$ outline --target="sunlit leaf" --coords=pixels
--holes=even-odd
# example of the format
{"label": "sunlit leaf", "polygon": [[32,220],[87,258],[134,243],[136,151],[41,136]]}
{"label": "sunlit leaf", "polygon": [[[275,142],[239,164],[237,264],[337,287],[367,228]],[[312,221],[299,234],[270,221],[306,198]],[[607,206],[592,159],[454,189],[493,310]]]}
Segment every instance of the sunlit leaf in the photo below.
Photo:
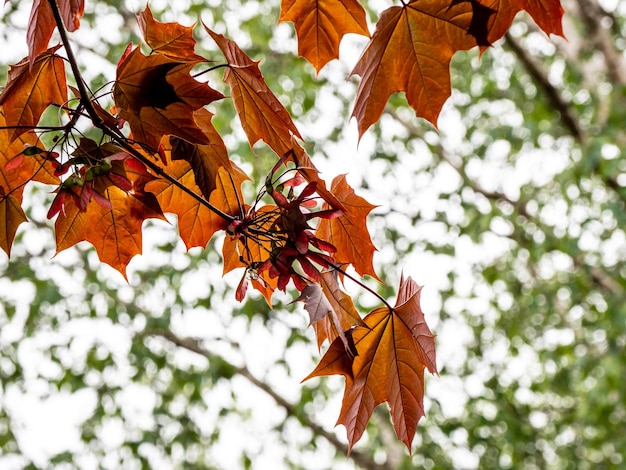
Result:
{"label": "sunlit leaf", "polygon": [[9,69],[7,83],[0,97],[0,105],[3,109],[6,121],[6,125],[16,127],[9,133],[9,139],[12,140],[38,124],[41,116],[45,109],[52,104],[63,106],[67,100],[67,90],[64,60],[55,53],[59,46],[55,46],[40,54],[31,64],[27,57]]}
{"label": "sunlit leaf", "polygon": [[346,427],[350,448],[360,439],[375,407],[382,402],[388,402],[395,431],[399,439],[410,449],[419,419],[425,414],[423,405],[424,389],[424,367],[432,373],[436,373],[434,337],[425,322],[419,301],[421,289],[411,278],[401,279],[396,306],[392,309],[383,306],[374,310],[363,319],[368,327],[357,327],[350,332],[358,355],[352,358],[339,338],[334,341],[316,368],[307,378],[325,375],[345,375],[346,386],[338,423]]}
{"label": "sunlit leaf", "polygon": [[[196,246],[205,247],[215,232],[226,229],[228,222],[213,212],[205,205],[163,178],[159,178],[147,184],[146,189],[156,195],[163,211],[178,215],[178,227],[181,238],[188,249]],[[216,207],[231,215],[238,215],[240,210],[239,201],[243,202],[243,196],[241,192],[241,184],[248,178],[242,170],[232,163],[218,167],[213,183],[215,187],[211,192],[209,200]],[[166,166],[162,161],[157,162],[167,173],[202,198],[202,191],[197,185],[193,168],[189,162],[182,160],[172,160],[170,148],[164,152],[166,159]]]}
{"label": "sunlit leaf", "polygon": [[375,32],[352,73],[361,76],[353,113],[357,120],[360,136],[378,120],[391,94],[398,92],[405,92],[408,102],[418,115],[435,124],[444,103],[451,93],[449,66],[451,58],[456,51],[470,49],[478,44],[476,37],[469,33],[473,17],[473,7],[470,1],[451,2],[435,2],[414,0],[401,6],[390,7],[380,15]]}
{"label": "sunlit leaf", "polygon": [[354,190],[348,185],[345,175],[335,177],[331,186],[331,191],[345,209],[344,215],[334,218],[321,220],[317,230],[317,237],[327,241],[336,247],[337,251],[334,256],[337,263],[342,264],[352,264],[356,271],[362,276],[366,274],[378,279],[373,266],[373,256],[376,249],[373,244],[366,224],[367,214],[376,207],[361,197],[355,194]]}
{"label": "sunlit leaf", "polygon": [[288,112],[268,87],[258,67],[258,62],[251,60],[239,47],[236,43],[220,34],[215,33],[204,25],[205,29],[221,49],[229,65],[224,74],[224,82],[230,86],[232,98],[244,130],[252,147],[258,140],[262,140],[270,146],[278,155],[282,155],[293,148],[293,137],[302,138]]}
{"label": "sunlit leaf", "polygon": [[196,42],[193,36],[193,26],[187,27],[175,22],[163,23],[155,20],[149,7],[146,5],[146,9],[138,15],[138,23],[144,39],[153,51],[183,62],[188,61],[196,62],[205,60],[200,56],[195,54],[194,50]]}
{"label": "sunlit leaf", "polygon": [[94,181],[93,190],[109,204],[96,200],[91,200],[84,211],[77,206],[74,199],[68,198],[55,223],[55,232],[57,244],[57,253],[82,241],[87,241],[94,246],[101,261],[118,270],[122,275],[126,276],[126,268],[131,259],[142,251],[142,223],[150,217],[165,220],[154,195],[143,191],[143,176],[134,171],[132,166],[126,166],[128,179],[133,183],[134,190],[130,192],[125,191],[116,186],[109,176],[98,177]]}
{"label": "sunlit leaf", "polygon": [[315,1],[305,0],[282,0],[279,21],[290,21],[294,23],[298,38],[298,53],[309,61],[318,72],[325,64],[339,56],[339,46],[344,34],[353,33],[369,36],[366,18],[365,10],[357,0],[319,0]]}

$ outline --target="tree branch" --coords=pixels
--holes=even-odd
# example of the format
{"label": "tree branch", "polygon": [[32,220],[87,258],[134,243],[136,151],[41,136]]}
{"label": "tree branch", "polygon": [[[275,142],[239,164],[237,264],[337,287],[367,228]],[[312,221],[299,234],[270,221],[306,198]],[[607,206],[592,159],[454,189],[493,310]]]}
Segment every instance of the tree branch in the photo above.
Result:
{"label": "tree branch", "polygon": [[602,19],[607,18],[614,21],[612,17],[604,11],[598,3],[590,0],[578,0],[579,13],[596,47],[602,52],[607,68],[608,75],[612,83],[626,84],[626,61],[621,53],[617,51],[613,40],[610,36],[607,29],[602,24]]}
{"label": "tree branch", "polygon": [[571,107],[563,98],[554,86],[550,82],[547,75],[537,62],[530,57],[523,48],[508,31],[505,35],[507,44],[520,61],[528,73],[538,85],[545,94],[550,104],[560,115],[565,126],[573,137],[580,143],[584,141],[586,137],[584,132],[580,126],[578,119]]}
{"label": "tree branch", "polygon": [[[348,446],[340,441],[334,434],[326,430],[321,426],[313,421],[305,414],[299,412],[295,406],[278,393],[266,383],[254,376],[246,366],[237,366],[229,362],[221,356],[209,351],[201,345],[200,341],[194,338],[184,337],[180,337],[169,330],[155,330],[148,333],[153,336],[159,336],[164,338],[179,347],[195,353],[204,357],[209,360],[217,358],[221,361],[228,363],[235,371],[235,373],[243,377],[256,387],[264,392],[274,400],[276,404],[285,410],[288,416],[294,417],[304,426],[308,428],[316,435],[324,438],[341,454],[348,455]],[[374,462],[368,455],[353,449],[349,455],[358,465],[367,470],[392,470],[392,467],[387,464],[382,465]]]}
{"label": "tree branch", "polygon": [[[470,177],[465,170],[465,166],[461,163],[456,163],[454,158],[448,154],[441,144],[429,145],[429,147],[434,156],[450,165],[461,177],[464,184],[475,192],[482,195],[492,201],[497,201],[504,202],[512,206],[518,214],[535,223],[540,227],[545,227],[538,219],[527,211],[527,201],[520,200],[513,200],[500,191],[488,191]],[[574,266],[578,269],[587,269],[594,284],[606,292],[613,294],[619,294],[623,292],[621,286],[599,267],[586,264],[582,255],[572,256]],[[393,117],[401,124],[405,127],[410,134],[417,138],[423,138],[423,133],[422,129],[403,118],[394,110],[387,108],[386,112]],[[515,231],[508,237],[520,245],[528,244],[527,238],[516,226]],[[549,249],[558,249],[555,247],[549,247]],[[517,236],[514,235],[518,232]]]}

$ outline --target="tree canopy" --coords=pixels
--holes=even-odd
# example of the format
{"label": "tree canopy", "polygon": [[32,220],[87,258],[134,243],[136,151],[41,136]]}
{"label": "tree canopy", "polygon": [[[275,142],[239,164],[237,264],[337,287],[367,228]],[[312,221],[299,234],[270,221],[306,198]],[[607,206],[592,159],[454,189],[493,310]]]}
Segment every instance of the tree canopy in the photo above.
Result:
{"label": "tree canopy", "polygon": [[[82,468],[154,467],[259,468],[282,461],[286,467],[321,468],[338,465],[378,468],[617,467],[623,460],[624,388],[620,382],[626,333],[624,208],[626,195],[622,118],[626,81],[624,7],[584,0],[561,2],[404,2],[379,8],[364,2],[269,1],[149,6],[133,12],[107,2],[7,2],[2,20],[3,42],[13,44],[20,33],[25,49],[7,52],[0,121],[0,245],[8,255],[0,260],[1,381],[0,434],[4,462],[19,468],[68,464]],[[27,413],[30,399],[49,405],[65,398],[80,404],[66,440],[35,446],[38,419]],[[336,420],[348,433],[332,429]]]}

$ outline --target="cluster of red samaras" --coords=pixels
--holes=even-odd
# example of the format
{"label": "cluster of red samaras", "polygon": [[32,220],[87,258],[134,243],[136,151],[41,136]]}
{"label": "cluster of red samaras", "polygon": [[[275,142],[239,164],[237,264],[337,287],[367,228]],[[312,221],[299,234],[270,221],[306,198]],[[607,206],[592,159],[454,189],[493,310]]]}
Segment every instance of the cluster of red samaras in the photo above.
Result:
{"label": "cluster of red samaras", "polygon": [[[26,219],[22,206],[23,187],[31,180],[57,186],[47,217],[54,217],[58,252],[85,240],[93,244],[101,260],[125,274],[129,261],[142,250],[142,223],[149,218],[165,219],[163,213],[177,214],[179,234],[187,247],[205,246],[217,231],[227,232],[223,247],[224,273],[243,266],[245,273],[235,295],[242,300],[249,282],[269,301],[275,289],[284,290],[290,282],[299,290],[320,345],[328,339],[330,347],[311,376],[344,374],[346,387],[339,421],[347,429],[350,448],[361,436],[375,406],[388,401],[397,436],[410,448],[418,421],[423,416],[424,368],[436,374],[434,337],[426,325],[419,301],[421,288],[410,278],[401,280],[395,306],[385,303],[362,318],[340,284],[349,265],[361,276],[377,277],[372,260],[375,251],[365,221],[374,206],[355,194],[343,176],[337,176],[328,188],[300,143],[302,138],[286,109],[268,87],[257,65],[237,44],[203,25],[206,33],[213,38],[226,60],[223,76],[251,147],[262,139],[279,157],[252,205],[245,203],[241,187],[248,177],[231,159],[206,107],[225,95],[190,74],[193,68],[213,66],[211,61],[195,53],[193,27],[155,21],[149,7],[137,17],[149,54],[130,44],[119,62],[112,92],[114,106],[107,112],[98,101],[101,92],[69,87],[66,81],[67,61],[58,53],[61,46],[48,46],[59,19],[70,33],[79,27],[84,8],[84,0],[58,0],[56,10],[45,0],[34,2],[27,33],[29,55],[11,69],[0,97],[0,247],[9,254],[17,228]],[[562,10],[558,0],[408,1],[384,11],[353,73],[362,76],[353,112],[362,135],[379,118],[390,94],[403,91],[418,115],[434,123],[450,91],[449,62],[455,51],[488,46],[505,34],[518,11],[526,9],[545,32],[561,35]],[[282,0],[280,21],[294,21],[301,53],[318,71],[330,60],[338,56],[340,39],[349,32],[370,36],[364,10],[357,0],[332,1]],[[78,132],[76,125],[88,116],[104,137],[98,142]],[[58,126],[39,126],[43,112],[54,106],[62,119]],[[55,136],[47,146],[40,140],[47,131]]]}

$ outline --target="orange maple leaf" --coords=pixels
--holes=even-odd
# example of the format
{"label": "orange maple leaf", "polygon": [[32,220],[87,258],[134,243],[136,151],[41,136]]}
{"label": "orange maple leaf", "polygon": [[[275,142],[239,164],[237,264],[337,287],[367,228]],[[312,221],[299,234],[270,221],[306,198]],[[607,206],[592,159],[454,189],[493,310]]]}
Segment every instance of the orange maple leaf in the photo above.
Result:
{"label": "orange maple leaf", "polygon": [[183,62],[188,61],[196,62],[205,60],[200,56],[195,54],[194,50],[196,42],[193,36],[193,26],[187,27],[175,22],[163,23],[155,20],[149,7],[147,5],[145,10],[137,16],[139,26],[145,41],[153,51]]}
{"label": "orange maple leaf", "polygon": [[154,195],[143,191],[145,183],[152,177],[144,171],[137,171],[136,166],[141,164],[134,162],[132,163],[113,162],[113,167],[128,180],[132,187],[132,191],[125,191],[116,186],[109,176],[99,176],[93,180],[93,190],[108,202],[93,200],[88,203],[85,210],[80,210],[73,198],[67,198],[63,207],[55,223],[55,230],[57,246],[57,253],[82,241],[87,241],[93,245],[101,261],[116,269],[126,278],[126,268],[131,259],[137,254],[141,253],[142,245],[142,225],[144,220],[151,218],[165,219]]}
{"label": "orange maple leaf", "polygon": [[308,60],[315,68],[318,73],[326,64],[339,56],[339,47],[341,40],[345,34],[350,33],[360,34],[369,37],[365,11],[357,0],[319,0],[315,1],[305,0],[282,0],[279,22],[290,21],[294,23],[298,38],[298,54]]}
{"label": "orange maple leaf", "polygon": [[[162,167],[164,171],[201,197],[202,193],[209,193],[208,201],[219,209],[231,215],[239,215],[241,210],[239,204],[244,202],[241,187],[242,183],[249,178],[239,167],[226,158],[218,156],[215,147],[219,146],[216,141],[209,145],[193,145],[194,156],[190,158],[196,161],[196,166],[202,167],[202,171],[197,169],[198,174],[204,174],[204,190],[198,186],[194,169],[187,160],[174,160],[170,145],[163,145],[164,149],[165,162],[158,160],[157,164]],[[216,214],[198,200],[161,177],[148,183],[145,189],[156,195],[163,211],[178,215],[178,227],[181,238],[188,249],[197,246],[205,247],[215,232],[226,229],[229,222]]]}
{"label": "orange maple leaf", "polygon": [[31,131],[23,134],[12,141],[9,137],[11,130],[4,128],[6,124],[4,114],[0,108],[0,246],[8,255],[18,226],[26,220],[24,213],[20,206],[25,185],[31,180],[49,184],[58,184],[59,180],[54,174],[54,169],[50,161],[36,154],[26,156],[21,153],[26,149],[31,148],[39,149],[43,146],[39,141],[36,135]]}
{"label": "orange maple leaf", "polygon": [[345,175],[339,175],[333,179],[330,191],[340,202],[345,212],[338,217],[329,219],[322,219],[317,229],[317,236],[335,246],[337,252],[333,255],[337,264],[352,264],[356,271],[362,276],[367,274],[379,280],[373,266],[373,256],[376,249],[372,242],[366,223],[367,216],[376,206],[369,203],[364,199],[356,194],[347,182]]}
{"label": "orange maple leaf", "polygon": [[13,194],[6,194],[4,188],[0,185],[0,248],[9,256],[18,226],[22,223],[27,221],[25,214],[18,199]]}
{"label": "orange maple leaf", "polygon": [[268,87],[258,67],[258,62],[251,59],[242,51],[236,43],[210,30],[207,26],[203,25],[208,34],[214,39],[224,55],[229,65],[224,74],[223,81],[229,85],[234,104],[251,147],[259,140],[263,140],[279,155],[283,155],[293,147],[293,137],[302,138],[288,112]]}
{"label": "orange maple leaf", "polygon": [[479,0],[480,4],[494,11],[494,15],[489,19],[488,34],[489,41],[493,43],[502,37],[510,27],[517,13],[523,10],[527,11],[541,29],[548,35],[553,34],[558,35],[563,37],[562,20],[564,11],[559,0]]}
{"label": "orange maple leaf", "polygon": [[425,415],[423,406],[424,386],[424,367],[432,373],[436,373],[434,337],[427,326],[419,303],[421,288],[411,278],[401,279],[396,306],[392,309],[385,307],[374,309],[364,320],[368,327],[357,327],[350,331],[358,355],[353,358],[339,338],[334,341],[316,368],[305,380],[313,377],[327,375],[345,375],[346,383],[338,424],[342,424],[346,427],[350,449],[360,439],[375,407],[382,402],[388,401],[396,435],[410,449],[419,419]]}
{"label": "orange maple leaf", "polygon": [[37,124],[44,110],[51,104],[64,105],[67,100],[67,91],[65,67],[64,60],[54,52],[61,46],[55,46],[40,54],[31,64],[27,57],[9,69],[7,83],[0,97],[0,105],[4,111],[7,126],[17,126],[10,132],[9,139],[12,140]]}
{"label": "orange maple leaf", "polygon": [[156,149],[163,135],[175,135],[192,143],[209,144],[209,139],[195,122],[193,112],[214,101],[223,98],[222,94],[204,83],[198,82],[188,74],[197,62],[180,62],[159,53],[145,57],[137,48],[123,58],[117,69],[117,77],[113,90],[113,95],[120,117],[128,121],[135,140]]}
{"label": "orange maple leaf", "polygon": [[435,2],[414,0],[403,5],[391,7],[380,15],[375,32],[352,73],[361,76],[353,113],[357,120],[360,137],[374,123],[378,120],[390,95],[401,91],[405,92],[408,102],[414,109],[417,115],[426,119],[435,125],[441,109],[451,92],[449,67],[450,61],[455,52],[472,48],[478,44],[477,37],[469,32],[472,26],[474,7],[470,1],[451,2]]}
{"label": "orange maple leaf", "polygon": [[0,108],[0,187],[4,188],[6,194],[13,193],[20,203],[24,185],[30,181],[36,181],[48,184],[58,184],[59,178],[54,175],[54,169],[50,161],[36,154],[28,156],[23,156],[21,162],[17,167],[7,170],[6,165],[26,149],[30,147],[37,148],[43,147],[43,145],[32,131],[23,134],[19,137],[13,140],[8,137],[12,129],[5,129],[6,123],[4,114]]}

